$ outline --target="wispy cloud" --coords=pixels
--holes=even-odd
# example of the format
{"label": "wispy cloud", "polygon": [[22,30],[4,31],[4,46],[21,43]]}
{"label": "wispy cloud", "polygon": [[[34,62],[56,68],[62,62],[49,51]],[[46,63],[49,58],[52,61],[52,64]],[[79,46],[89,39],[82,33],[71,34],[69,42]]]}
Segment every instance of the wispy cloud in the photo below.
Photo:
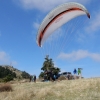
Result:
{"label": "wispy cloud", "polygon": [[75,61],[89,57],[90,58],[96,61],[99,61],[100,63],[100,54],[98,53],[91,53],[86,50],[79,50],[77,51],[73,51],[73,52],[68,54],[66,53],[61,53],[58,57],[58,58],[68,60]]}
{"label": "wispy cloud", "polygon": [[12,65],[17,65],[17,62],[16,61],[12,61],[10,60],[10,56],[5,52],[4,51],[0,51],[0,63],[3,64],[8,64],[12,63]]}
{"label": "wispy cloud", "polygon": [[91,1],[89,0],[83,0],[85,1],[81,0],[13,0],[15,1],[20,4],[21,4],[23,8],[28,9],[37,9],[43,11],[47,11],[60,4],[73,1],[73,2],[77,2],[85,4]]}
{"label": "wispy cloud", "polygon": [[81,43],[82,42],[86,42],[83,40],[86,40],[86,34],[84,34],[80,32],[79,32],[77,36],[77,41]]}
{"label": "wispy cloud", "polygon": [[100,13],[100,9],[96,14],[94,14],[90,20],[89,26],[86,28],[86,31],[90,32],[94,32],[95,31],[100,30],[100,15],[99,11]]}
{"label": "wispy cloud", "polygon": [[4,51],[1,51],[0,54],[0,62],[8,62],[10,58]]}
{"label": "wispy cloud", "polygon": [[33,26],[36,30],[39,28],[40,24],[36,22],[35,23],[34,21]]}
{"label": "wispy cloud", "polygon": [[15,61],[11,61],[12,66],[16,66],[18,63]]}
{"label": "wispy cloud", "polygon": [[77,40],[80,42],[85,42],[87,38],[87,37],[94,38],[95,37],[95,33],[98,33],[96,32],[100,30],[100,12],[99,14],[100,10],[95,11],[97,12],[92,12],[90,13],[91,17],[90,19],[86,19],[86,22],[84,23],[83,30],[79,30],[77,33]]}

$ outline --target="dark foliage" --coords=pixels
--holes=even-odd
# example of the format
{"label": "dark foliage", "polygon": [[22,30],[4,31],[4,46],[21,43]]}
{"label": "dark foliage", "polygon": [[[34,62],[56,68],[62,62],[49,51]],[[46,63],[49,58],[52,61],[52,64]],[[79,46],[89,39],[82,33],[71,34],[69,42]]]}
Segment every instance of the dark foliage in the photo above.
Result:
{"label": "dark foliage", "polygon": [[41,72],[39,76],[39,78],[43,78],[44,76],[44,72]]}
{"label": "dark foliage", "polygon": [[6,82],[12,80],[14,79],[12,78],[16,78],[16,73],[11,71],[10,69],[0,66],[0,78],[2,78],[4,82]]}
{"label": "dark foliage", "polygon": [[21,75],[22,75],[22,78],[29,79],[30,78],[30,74],[26,73],[28,72],[23,71]]}

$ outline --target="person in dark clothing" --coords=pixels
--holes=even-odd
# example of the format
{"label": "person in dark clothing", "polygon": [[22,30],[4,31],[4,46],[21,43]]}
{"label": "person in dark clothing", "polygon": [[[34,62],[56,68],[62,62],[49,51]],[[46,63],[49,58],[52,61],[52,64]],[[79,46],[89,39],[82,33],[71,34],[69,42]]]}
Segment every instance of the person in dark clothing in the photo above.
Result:
{"label": "person in dark clothing", "polygon": [[36,84],[36,75],[34,75],[34,81]]}
{"label": "person in dark clothing", "polygon": [[29,82],[33,81],[32,80],[32,76],[30,74],[30,81]]}
{"label": "person in dark clothing", "polygon": [[70,80],[70,75],[67,76],[68,80]]}
{"label": "person in dark clothing", "polygon": [[55,81],[54,75],[53,75],[52,71],[49,72],[50,76],[50,79],[53,81]]}
{"label": "person in dark clothing", "polygon": [[76,79],[77,70],[75,68],[73,72],[74,74],[74,79]]}
{"label": "person in dark clothing", "polygon": [[75,68],[73,72],[75,75],[77,72],[77,70]]}

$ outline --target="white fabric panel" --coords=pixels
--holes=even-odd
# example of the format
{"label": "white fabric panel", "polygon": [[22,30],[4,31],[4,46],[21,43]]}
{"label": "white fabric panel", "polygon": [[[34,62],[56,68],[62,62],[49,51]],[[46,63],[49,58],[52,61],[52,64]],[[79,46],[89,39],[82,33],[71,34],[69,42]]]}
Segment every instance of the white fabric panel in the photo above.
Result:
{"label": "white fabric panel", "polygon": [[41,42],[41,46],[45,41],[53,32],[64,24],[71,20],[72,19],[76,17],[81,15],[85,15],[86,13],[82,11],[73,11],[66,13],[60,16],[49,26],[44,34],[43,38]]}

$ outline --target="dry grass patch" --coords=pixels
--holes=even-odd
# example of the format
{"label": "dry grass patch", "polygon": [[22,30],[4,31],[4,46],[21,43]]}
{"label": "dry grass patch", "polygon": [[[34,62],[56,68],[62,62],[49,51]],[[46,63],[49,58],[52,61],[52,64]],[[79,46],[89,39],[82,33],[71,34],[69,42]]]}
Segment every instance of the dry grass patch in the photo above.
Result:
{"label": "dry grass patch", "polygon": [[61,81],[63,80],[67,80],[67,78],[63,76],[61,76],[57,79]]}
{"label": "dry grass patch", "polygon": [[41,82],[33,83],[33,82],[18,84],[12,84],[13,88],[13,92],[1,92],[0,96],[0,100],[100,100],[100,78],[95,78],[93,79],[89,79],[69,80],[65,80],[58,82]]}
{"label": "dry grass patch", "polygon": [[1,85],[0,86],[0,92],[8,92],[13,90],[11,85],[9,84],[3,84]]}

